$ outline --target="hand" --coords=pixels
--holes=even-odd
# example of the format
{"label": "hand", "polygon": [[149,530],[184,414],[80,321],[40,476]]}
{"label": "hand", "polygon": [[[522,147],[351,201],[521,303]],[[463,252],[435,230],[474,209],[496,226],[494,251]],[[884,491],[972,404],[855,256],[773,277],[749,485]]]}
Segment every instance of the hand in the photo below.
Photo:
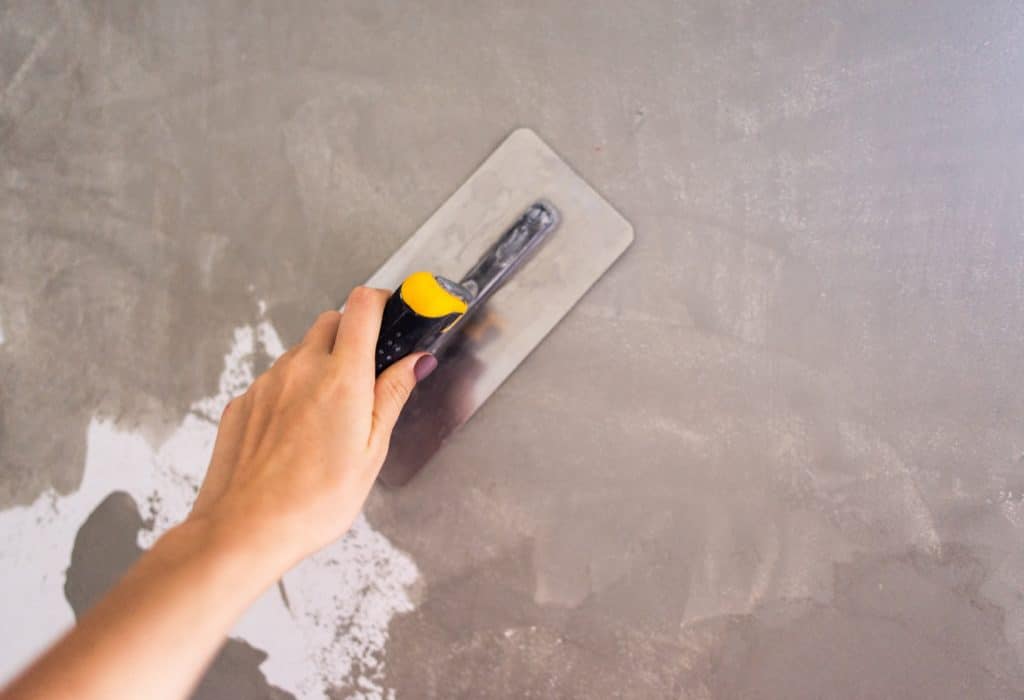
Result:
{"label": "hand", "polygon": [[321,314],[300,344],[287,352],[241,396],[229,402],[222,418],[209,469],[185,528],[193,524],[236,543],[240,540],[265,552],[269,576],[277,577],[299,560],[345,533],[359,512],[385,459],[392,429],[416,381],[436,366],[434,358],[424,353],[412,354],[391,366],[375,380],[374,353],[388,291],[357,287],[349,297],[343,314],[332,310]]}
{"label": "hand", "polygon": [[436,359],[423,353],[403,358],[375,379],[374,349],[388,292],[357,287],[350,296],[344,313],[322,313],[299,346],[284,354],[244,395],[230,402],[222,419],[208,472],[190,517],[164,535],[69,633],[0,694],[6,700],[37,698],[72,698],[86,700],[119,697],[173,700],[187,696],[229,629],[252,601],[293,564],[344,533],[357,515],[385,458],[392,428],[415,383],[436,366]]}

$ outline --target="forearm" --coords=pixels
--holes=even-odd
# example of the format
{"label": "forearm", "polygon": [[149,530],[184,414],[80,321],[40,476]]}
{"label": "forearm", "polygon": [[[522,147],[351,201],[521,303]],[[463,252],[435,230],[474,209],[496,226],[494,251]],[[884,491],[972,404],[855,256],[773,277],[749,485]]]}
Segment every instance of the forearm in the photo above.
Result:
{"label": "forearm", "polygon": [[82,620],[77,626],[2,694],[3,699],[73,698],[80,700],[117,698],[178,699],[186,697],[242,612],[281,572],[276,558],[229,532],[219,532],[202,522],[188,521],[168,532]]}

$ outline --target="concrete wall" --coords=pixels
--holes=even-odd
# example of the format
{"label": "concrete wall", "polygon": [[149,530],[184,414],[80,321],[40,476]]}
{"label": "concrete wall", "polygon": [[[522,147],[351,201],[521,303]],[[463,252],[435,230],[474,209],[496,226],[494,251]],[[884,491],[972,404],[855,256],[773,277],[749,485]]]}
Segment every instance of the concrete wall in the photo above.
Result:
{"label": "concrete wall", "polygon": [[0,657],[5,675],[78,614],[158,533],[183,514],[204,467],[218,406],[384,260],[515,126],[532,126],[635,224],[637,242],[430,467],[401,492],[375,492],[355,532],[271,590],[243,622],[198,693],[209,698],[401,697],[1024,698],[1024,350],[1024,10],[1015,2],[346,2],[98,2],[0,1],[0,507]]}

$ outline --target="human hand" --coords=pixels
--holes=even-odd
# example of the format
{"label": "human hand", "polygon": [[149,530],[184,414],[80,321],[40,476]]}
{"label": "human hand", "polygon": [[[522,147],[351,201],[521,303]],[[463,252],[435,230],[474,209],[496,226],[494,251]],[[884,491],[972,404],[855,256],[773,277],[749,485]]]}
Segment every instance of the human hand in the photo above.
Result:
{"label": "human hand", "polygon": [[414,385],[437,365],[432,356],[418,352],[397,362],[375,379],[374,354],[384,306],[390,292],[357,287],[349,297],[343,314],[332,310],[321,314],[300,344],[287,352],[242,395],[229,402],[222,418],[208,472],[185,526],[200,524],[219,537],[253,546],[265,554],[269,576],[277,577],[295,563],[345,533],[359,512],[385,458],[393,426]]}
{"label": "human hand", "polygon": [[300,344],[286,353],[241,396],[230,402],[221,421],[208,472],[191,514],[183,523],[165,533],[71,631],[0,693],[4,699],[55,698],[93,699],[135,697],[170,700],[188,696],[229,629],[249,604],[290,566],[344,533],[357,515],[385,458],[392,428],[415,383],[437,365],[432,356],[420,353],[401,359],[375,379],[375,347],[388,291],[358,288],[349,297],[345,312],[322,313]]}

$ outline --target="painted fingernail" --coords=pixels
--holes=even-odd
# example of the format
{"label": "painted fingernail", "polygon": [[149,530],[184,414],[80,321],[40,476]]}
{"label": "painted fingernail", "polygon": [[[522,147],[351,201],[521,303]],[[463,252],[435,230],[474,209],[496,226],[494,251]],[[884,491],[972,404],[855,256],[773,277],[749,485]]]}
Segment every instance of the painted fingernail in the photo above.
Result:
{"label": "painted fingernail", "polygon": [[418,383],[428,377],[436,368],[438,364],[436,357],[430,354],[427,354],[418,359],[414,366],[414,373]]}

